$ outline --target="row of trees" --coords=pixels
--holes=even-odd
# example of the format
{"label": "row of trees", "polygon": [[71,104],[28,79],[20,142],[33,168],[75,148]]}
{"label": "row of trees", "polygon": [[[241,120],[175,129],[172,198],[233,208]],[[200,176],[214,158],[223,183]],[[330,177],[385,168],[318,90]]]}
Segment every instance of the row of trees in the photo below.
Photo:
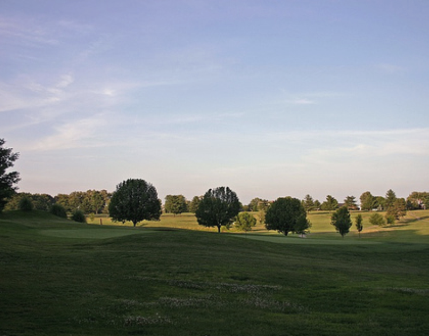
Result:
{"label": "row of trees", "polygon": [[20,201],[24,198],[29,199],[33,204],[33,208],[37,210],[49,211],[53,204],[61,205],[67,212],[71,213],[78,209],[85,214],[92,214],[108,213],[108,204],[112,194],[104,190],[99,191],[95,190],[89,190],[85,192],[73,192],[70,194],[59,194],[54,197],[48,194],[15,193],[9,200],[5,207],[5,210],[18,210]]}

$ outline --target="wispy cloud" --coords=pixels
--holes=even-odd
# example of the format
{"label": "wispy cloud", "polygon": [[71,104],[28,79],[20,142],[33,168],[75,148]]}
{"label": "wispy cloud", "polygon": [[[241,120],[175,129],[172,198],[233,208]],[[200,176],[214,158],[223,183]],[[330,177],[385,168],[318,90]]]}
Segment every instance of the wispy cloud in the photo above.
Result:
{"label": "wispy cloud", "polygon": [[29,150],[44,151],[69,149],[71,148],[75,148],[98,147],[103,145],[102,140],[96,138],[97,130],[104,126],[106,121],[105,116],[100,114],[92,117],[78,120],[74,120],[56,127],[55,128],[55,133],[36,142]]}

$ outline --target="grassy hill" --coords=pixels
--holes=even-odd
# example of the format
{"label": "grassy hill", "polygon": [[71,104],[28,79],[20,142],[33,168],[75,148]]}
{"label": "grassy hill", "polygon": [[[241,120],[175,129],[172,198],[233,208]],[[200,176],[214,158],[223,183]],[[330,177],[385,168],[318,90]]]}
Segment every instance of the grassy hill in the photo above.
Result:
{"label": "grassy hill", "polygon": [[[0,214],[0,335],[316,335],[426,335],[429,330],[429,241],[426,213],[418,212],[419,220],[412,216],[398,226],[378,230],[371,228],[361,240],[353,232],[343,240],[319,217],[313,218],[313,232],[308,239],[263,234],[262,230],[247,235],[219,234],[211,232],[183,230],[183,216],[164,218],[160,222],[138,227],[76,224],[41,212]],[[187,225],[194,225],[189,215]]]}

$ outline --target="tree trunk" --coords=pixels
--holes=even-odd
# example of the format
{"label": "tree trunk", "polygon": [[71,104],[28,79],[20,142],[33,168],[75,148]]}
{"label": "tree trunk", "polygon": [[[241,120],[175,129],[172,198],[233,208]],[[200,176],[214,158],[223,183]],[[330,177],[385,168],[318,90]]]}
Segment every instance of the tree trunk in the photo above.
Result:
{"label": "tree trunk", "polygon": [[218,229],[218,233],[221,233],[221,226],[218,225],[217,227]]}

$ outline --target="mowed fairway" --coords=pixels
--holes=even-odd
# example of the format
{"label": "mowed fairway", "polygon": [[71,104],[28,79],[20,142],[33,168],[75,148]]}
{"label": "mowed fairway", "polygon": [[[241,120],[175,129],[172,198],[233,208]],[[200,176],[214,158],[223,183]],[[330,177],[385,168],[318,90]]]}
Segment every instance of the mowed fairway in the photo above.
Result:
{"label": "mowed fairway", "polygon": [[186,217],[187,223],[181,223],[182,216],[171,217],[136,228],[106,225],[109,219],[103,219],[104,226],[78,224],[39,212],[25,213],[13,212],[0,214],[0,335],[280,335],[427,335],[429,331],[429,226],[425,212],[418,212],[418,219],[411,214],[404,223],[382,229],[366,228],[361,238],[353,231],[343,239],[326,224],[327,215],[311,219],[313,223],[312,233],[305,240],[296,236],[283,237],[272,232],[268,234],[260,226],[251,234],[231,234],[184,230],[184,226],[196,225],[193,216]]}

